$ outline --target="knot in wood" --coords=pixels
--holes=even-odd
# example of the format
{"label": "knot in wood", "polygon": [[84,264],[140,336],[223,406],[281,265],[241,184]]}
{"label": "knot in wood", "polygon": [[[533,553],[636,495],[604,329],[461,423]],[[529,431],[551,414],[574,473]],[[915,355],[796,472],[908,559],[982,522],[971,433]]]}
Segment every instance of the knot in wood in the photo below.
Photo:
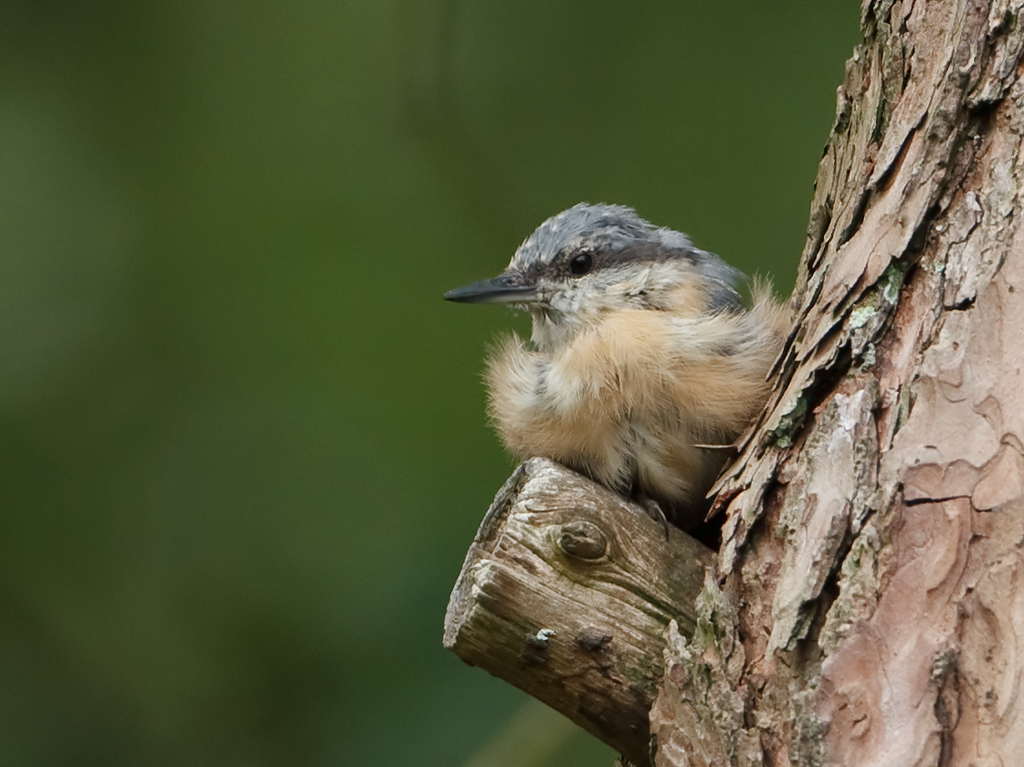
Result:
{"label": "knot in wood", "polygon": [[575,638],[576,644],[583,650],[590,652],[601,650],[613,639],[612,635],[608,634],[593,626],[586,626],[577,633]]}
{"label": "knot in wood", "polygon": [[561,527],[558,543],[559,547],[568,555],[575,558],[585,560],[595,560],[601,558],[607,552],[607,539],[599,527],[592,523],[584,521],[574,521]]}
{"label": "knot in wood", "polygon": [[524,649],[521,658],[526,662],[532,664],[545,664],[548,660],[548,655],[550,639],[554,636],[555,632],[550,629],[542,629],[527,637]]}

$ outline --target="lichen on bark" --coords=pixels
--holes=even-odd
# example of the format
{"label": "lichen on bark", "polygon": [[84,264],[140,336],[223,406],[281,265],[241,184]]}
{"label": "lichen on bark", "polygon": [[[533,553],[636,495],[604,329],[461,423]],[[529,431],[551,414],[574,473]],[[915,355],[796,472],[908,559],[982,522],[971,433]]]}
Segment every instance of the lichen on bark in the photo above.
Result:
{"label": "lichen on bark", "polygon": [[1024,748],[1024,475],[1024,185],[1024,0],[865,0],[862,9],[863,42],[854,52],[838,95],[836,118],[819,170],[808,233],[792,303],[797,322],[775,370],[778,385],[764,414],[742,444],[740,456],[718,484],[715,508],[725,518],[714,591],[706,586],[710,620],[722,621],[689,641],[670,637],[665,680],[653,713],[659,716],[657,764],[864,765],[1018,763]]}

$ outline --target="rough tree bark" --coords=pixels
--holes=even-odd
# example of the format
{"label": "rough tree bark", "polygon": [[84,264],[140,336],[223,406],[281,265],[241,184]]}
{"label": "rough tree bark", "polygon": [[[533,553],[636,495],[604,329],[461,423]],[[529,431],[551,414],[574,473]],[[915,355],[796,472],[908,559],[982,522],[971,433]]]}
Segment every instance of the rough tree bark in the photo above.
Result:
{"label": "rough tree bark", "polygon": [[660,767],[715,765],[1024,765],[1024,116],[1024,0],[863,0],[863,42],[854,52],[838,95],[837,118],[819,169],[807,241],[792,302],[797,322],[776,368],[777,390],[718,486],[715,508],[724,520],[722,545],[696,604],[696,633],[680,632],[674,620],[665,635],[664,672],[649,718],[652,762]]}
{"label": "rough tree bark", "polygon": [[1022,0],[867,0],[862,7],[863,44],[856,49],[839,92],[836,122],[819,169],[807,243],[794,296],[797,324],[778,366],[781,385],[733,469],[720,484],[717,505],[727,515],[714,588],[722,594],[703,618],[713,629],[690,643],[676,632],[670,636],[663,686],[651,714],[657,765],[1007,765],[1024,763],[1024,361],[1024,105]]}

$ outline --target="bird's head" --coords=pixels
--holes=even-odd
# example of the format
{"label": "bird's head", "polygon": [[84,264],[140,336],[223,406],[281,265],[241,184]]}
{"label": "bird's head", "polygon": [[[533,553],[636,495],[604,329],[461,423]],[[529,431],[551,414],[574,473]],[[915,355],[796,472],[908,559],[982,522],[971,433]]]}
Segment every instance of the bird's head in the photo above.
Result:
{"label": "bird's head", "polygon": [[680,299],[696,304],[689,307],[695,314],[738,310],[743,308],[736,287],[744,275],[712,254],[695,248],[684,234],[650,224],[626,206],[581,203],[545,221],[519,247],[505,271],[499,276],[449,291],[444,297],[452,301],[472,303],[505,303],[530,310],[533,318],[533,345],[542,350],[554,350],[599,321],[608,313],[628,308],[658,310],[679,309]]}

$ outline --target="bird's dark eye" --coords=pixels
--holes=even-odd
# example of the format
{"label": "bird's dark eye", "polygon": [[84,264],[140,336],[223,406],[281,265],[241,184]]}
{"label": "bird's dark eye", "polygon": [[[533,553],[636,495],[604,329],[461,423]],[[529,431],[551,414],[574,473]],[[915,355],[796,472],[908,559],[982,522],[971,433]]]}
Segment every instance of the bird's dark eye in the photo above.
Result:
{"label": "bird's dark eye", "polygon": [[570,272],[575,276],[581,276],[586,274],[592,270],[593,266],[593,255],[589,252],[584,251],[573,257],[569,263]]}

